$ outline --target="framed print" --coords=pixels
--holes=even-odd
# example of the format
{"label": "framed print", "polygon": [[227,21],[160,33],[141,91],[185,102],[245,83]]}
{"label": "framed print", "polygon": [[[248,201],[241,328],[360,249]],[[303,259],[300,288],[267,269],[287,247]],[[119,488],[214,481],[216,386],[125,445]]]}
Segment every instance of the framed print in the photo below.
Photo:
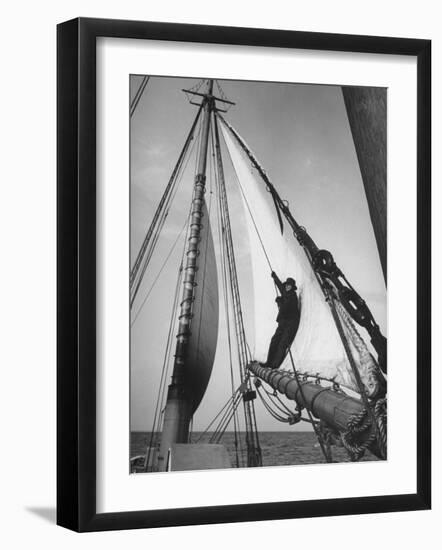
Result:
{"label": "framed print", "polygon": [[57,523],[76,532],[426,509],[430,507],[430,343],[430,41],[424,40],[79,18],[58,25],[58,424]]}

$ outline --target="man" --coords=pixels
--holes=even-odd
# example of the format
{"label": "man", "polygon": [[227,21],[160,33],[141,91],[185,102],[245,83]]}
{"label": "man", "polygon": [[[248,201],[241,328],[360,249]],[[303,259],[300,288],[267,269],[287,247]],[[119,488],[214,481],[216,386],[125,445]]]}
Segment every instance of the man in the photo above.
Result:
{"label": "man", "polygon": [[271,340],[268,353],[267,360],[264,366],[274,369],[279,368],[287,354],[291,345],[293,342],[299,326],[300,314],[295,280],[289,277],[284,283],[281,282],[275,272],[272,272],[272,277],[281,295],[275,298],[279,309],[278,315],[276,320],[278,324],[277,328]]}

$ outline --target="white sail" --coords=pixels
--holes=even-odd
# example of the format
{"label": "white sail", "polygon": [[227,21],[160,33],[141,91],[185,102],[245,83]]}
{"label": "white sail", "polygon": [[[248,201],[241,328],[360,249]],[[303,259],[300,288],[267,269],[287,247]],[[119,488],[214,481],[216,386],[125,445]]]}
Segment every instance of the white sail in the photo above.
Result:
{"label": "white sail", "polygon": [[[344,348],[329,308],[304,251],[286,226],[282,235],[272,198],[265,188],[265,183],[223,122],[221,126],[225,142],[237,176],[246,215],[253,275],[255,318],[255,331],[252,353],[255,359],[261,362],[266,360],[270,341],[276,327],[277,307],[275,303],[276,291],[272,278],[269,263],[282,281],[292,276],[296,281],[301,310],[300,324],[292,349],[293,357],[298,370],[327,377],[336,377],[336,381],[356,389]],[[290,360],[287,356],[281,368],[291,368]]]}

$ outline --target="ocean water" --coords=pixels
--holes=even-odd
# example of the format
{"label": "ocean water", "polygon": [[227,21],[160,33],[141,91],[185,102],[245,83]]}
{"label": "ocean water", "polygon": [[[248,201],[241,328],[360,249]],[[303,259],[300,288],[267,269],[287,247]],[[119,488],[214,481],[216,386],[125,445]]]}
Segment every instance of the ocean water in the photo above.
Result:
{"label": "ocean water", "polygon": [[[324,463],[325,460],[315,434],[311,432],[303,432],[297,431],[285,432],[259,432],[259,438],[263,460],[263,466],[271,466],[292,465]],[[145,454],[147,446],[150,440],[150,432],[131,432],[130,451],[131,458]],[[236,465],[236,455],[235,438],[233,432],[226,432],[221,442],[227,448],[233,465]],[[239,435],[238,450],[238,456],[240,468],[246,465],[245,438],[243,432]],[[347,452],[342,447],[332,446],[333,462],[350,462]],[[211,436],[210,432],[201,436],[201,432],[193,432],[191,442],[208,443]],[[367,451],[361,461],[374,461],[379,460],[376,456]]]}

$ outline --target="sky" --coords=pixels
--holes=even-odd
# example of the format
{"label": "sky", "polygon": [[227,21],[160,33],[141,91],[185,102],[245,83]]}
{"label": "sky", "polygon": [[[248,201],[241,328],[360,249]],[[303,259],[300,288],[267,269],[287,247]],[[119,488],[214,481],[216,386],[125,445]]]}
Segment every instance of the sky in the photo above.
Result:
{"label": "sky", "polygon": [[[387,316],[386,290],[358,164],[340,87],[334,86],[233,81],[220,81],[220,85],[227,97],[237,104],[224,116],[248,143],[282,197],[288,200],[295,219],[306,228],[319,247],[330,250],[341,269],[368,304],[385,335]],[[179,236],[189,210],[196,156],[194,151],[189,160],[161,236],[132,310],[131,333],[131,430],[150,430],[163,361],[178,267],[184,244],[184,235]],[[177,160],[197,110],[181,90],[195,85],[199,80],[152,76],[131,120],[130,133],[131,152],[130,179],[131,205],[131,266]],[[247,337],[252,337],[253,309],[250,260],[243,208],[228,157],[224,155],[224,164],[241,296]],[[230,390],[227,338],[223,309],[220,305],[220,328],[213,372],[206,394],[195,415],[193,429],[197,431],[205,428],[228,398]],[[257,399],[255,403],[258,427],[261,431],[288,429],[287,425],[272,419]],[[214,197],[209,156],[206,200],[209,204]],[[133,75],[130,82],[132,98],[142,77]],[[268,329],[272,333],[277,326],[271,318]],[[177,243],[165,265],[165,260],[175,242]],[[306,429],[304,424],[289,429]],[[215,248],[219,238],[214,230]]]}

